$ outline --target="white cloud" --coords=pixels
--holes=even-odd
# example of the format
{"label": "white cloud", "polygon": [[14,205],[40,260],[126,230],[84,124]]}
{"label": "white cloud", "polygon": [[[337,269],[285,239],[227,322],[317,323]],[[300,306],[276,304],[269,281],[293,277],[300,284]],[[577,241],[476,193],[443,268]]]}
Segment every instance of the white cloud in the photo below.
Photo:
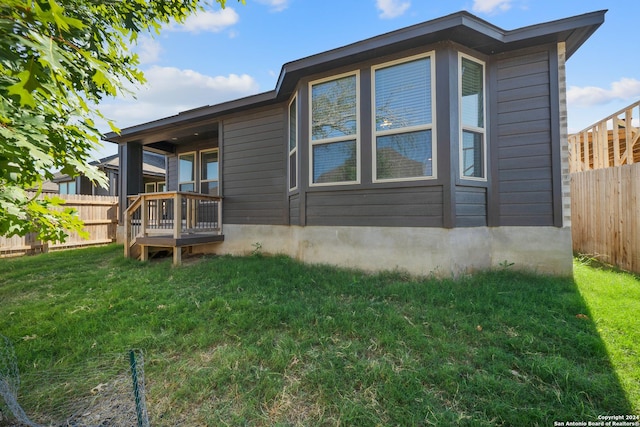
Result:
{"label": "white cloud", "polygon": [[376,5],[380,12],[380,18],[387,19],[394,18],[400,16],[406,12],[411,5],[410,1],[394,0],[376,0]]}
{"label": "white cloud", "polygon": [[623,78],[618,81],[612,83],[609,89],[592,86],[581,87],[571,86],[567,91],[567,101],[571,106],[578,107],[584,107],[605,104],[615,100],[632,100],[640,96],[640,80],[632,78]]}
{"label": "white cloud", "polygon": [[181,31],[194,33],[207,32],[220,32],[231,26],[235,25],[239,20],[239,16],[235,10],[230,7],[228,7],[215,11],[202,11],[196,14],[189,16],[183,24],[178,24],[174,23],[168,28],[173,31]]}
{"label": "white cloud", "polygon": [[274,12],[280,12],[288,8],[289,4],[289,0],[257,0],[259,4],[260,3],[269,6],[271,11]]}
{"label": "white cloud", "polygon": [[474,0],[472,8],[474,12],[482,13],[491,14],[497,11],[506,11],[510,9],[512,0]]}
{"label": "white cloud", "polygon": [[148,64],[156,62],[159,60],[162,48],[159,42],[149,37],[141,37],[138,41],[135,51],[139,55],[140,64]]}
{"label": "white cloud", "polygon": [[208,76],[195,71],[168,67],[153,66],[144,72],[147,80],[145,86],[136,91],[136,99],[121,99],[111,102],[103,102],[99,107],[102,113],[107,117],[115,121],[118,127],[123,128],[147,122],[176,114],[183,111],[208,105],[213,105],[257,93],[259,89],[257,82],[254,78],[246,74],[241,75],[233,74],[226,76]]}

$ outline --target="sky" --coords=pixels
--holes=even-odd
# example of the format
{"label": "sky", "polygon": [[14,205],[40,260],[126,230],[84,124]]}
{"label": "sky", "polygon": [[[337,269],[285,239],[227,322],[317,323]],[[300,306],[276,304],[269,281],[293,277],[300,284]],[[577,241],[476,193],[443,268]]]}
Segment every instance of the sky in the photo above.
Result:
{"label": "sky", "polygon": [[[131,89],[136,95],[103,100],[98,108],[121,129],[176,114],[181,111],[232,100],[274,89],[283,64],[395,30],[465,10],[503,29],[508,30],[606,9],[605,22],[567,62],[568,127],[570,133],[579,131],[639,100],[640,96],[640,38],[636,21],[640,15],[640,0],[449,0],[445,1],[425,0],[246,0],[245,4],[232,0],[228,0],[224,10],[215,1],[207,10],[191,17],[182,25],[171,24],[161,30],[160,35],[141,37],[137,46],[131,46],[140,57],[140,68],[145,74],[147,85]],[[93,154],[96,159],[117,153],[117,145],[104,141],[104,146]],[[101,131],[108,132],[108,126],[101,126]]]}

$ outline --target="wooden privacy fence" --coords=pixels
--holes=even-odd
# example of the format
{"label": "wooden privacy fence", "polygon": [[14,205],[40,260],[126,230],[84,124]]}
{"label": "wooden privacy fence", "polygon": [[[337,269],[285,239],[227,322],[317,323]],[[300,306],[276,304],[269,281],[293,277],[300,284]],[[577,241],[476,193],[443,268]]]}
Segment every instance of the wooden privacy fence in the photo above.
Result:
{"label": "wooden privacy fence", "polygon": [[77,209],[79,218],[85,222],[85,229],[89,234],[89,239],[84,239],[76,233],[70,233],[65,243],[55,242],[44,243],[36,239],[34,232],[22,237],[16,235],[10,238],[0,237],[0,257],[30,253],[44,252],[48,250],[61,249],[110,243],[116,241],[118,198],[113,196],[67,195],[55,195],[66,201],[65,207]]}
{"label": "wooden privacy fence", "polygon": [[626,270],[640,273],[640,163],[636,164],[572,173],[571,178],[571,203],[573,248],[575,252],[594,256],[600,260]]}

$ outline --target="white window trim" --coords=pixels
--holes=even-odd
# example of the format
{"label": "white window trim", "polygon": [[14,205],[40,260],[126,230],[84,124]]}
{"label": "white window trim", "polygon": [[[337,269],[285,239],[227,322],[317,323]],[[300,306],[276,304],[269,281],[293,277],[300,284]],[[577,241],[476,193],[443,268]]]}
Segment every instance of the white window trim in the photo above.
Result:
{"label": "white window trim", "polygon": [[[197,189],[200,190],[198,193],[202,193],[201,188],[202,183],[214,182],[218,182],[218,194],[220,194],[220,157],[219,148],[215,148],[211,149],[200,150],[198,153],[198,159],[199,161],[197,167],[198,175],[197,179],[198,183]],[[219,155],[217,156],[218,160],[218,176],[214,179],[202,179],[202,169],[201,171],[202,163],[202,156],[207,153],[211,153],[215,152]]]}
{"label": "white window trim", "polygon": [[[177,167],[178,173],[178,183],[177,190],[182,191],[180,188],[182,184],[186,184],[193,183],[193,188],[194,188],[193,192],[198,192],[197,189],[198,189],[197,184],[199,174],[198,165],[198,155],[197,151],[190,151],[186,152],[178,153],[178,163]],[[180,181],[180,158],[183,156],[189,155],[193,154],[194,159],[193,170],[193,181]]]}
{"label": "white window trim", "polygon": [[[299,173],[298,175],[299,167],[298,146],[300,141],[298,137],[299,123],[299,111],[297,101],[297,96],[294,96],[290,103],[288,104],[287,113],[287,138],[288,156],[287,160],[288,164],[287,168],[288,170],[288,177],[287,186],[289,187],[289,191],[294,191],[298,189]],[[291,144],[290,137],[291,117],[290,113],[292,104],[295,103],[296,113],[295,133],[296,137],[296,143],[294,148],[290,150]],[[295,171],[291,171],[291,155],[295,156]],[[296,179],[294,187],[290,187],[291,181],[291,173],[295,174]]]}
{"label": "white window trim", "polygon": [[[152,193],[157,191],[157,186],[156,182],[149,182],[144,184],[145,188],[145,193]],[[148,191],[148,188],[152,188],[152,191]]]}
{"label": "white window trim", "polygon": [[[371,113],[372,117],[371,121],[372,125],[372,179],[374,183],[393,182],[400,182],[426,180],[432,180],[437,179],[437,150],[436,119],[436,100],[435,51],[428,52],[376,65],[371,67]],[[383,131],[377,131],[376,126],[375,74],[376,70],[390,67],[396,65],[421,59],[430,57],[431,87],[431,108],[432,112],[431,123],[427,125],[421,125]],[[431,130],[432,142],[432,175],[428,176],[401,178],[381,179],[377,179],[377,137],[380,136],[409,133],[424,130]]]}
{"label": "white window trim", "polygon": [[[464,180],[483,182],[487,182],[487,121],[487,112],[486,104],[487,102],[486,91],[487,85],[486,66],[486,62],[458,51],[458,110],[459,132],[459,154],[458,158],[459,168],[459,179]],[[463,57],[482,66],[483,78],[483,128],[476,127],[462,124],[462,63]],[[464,131],[468,131],[481,134],[483,139],[483,177],[472,177],[464,175],[463,152],[463,135]]]}
{"label": "white window trim", "polygon": [[[308,115],[309,125],[309,187],[320,187],[346,185],[355,185],[360,184],[361,180],[361,149],[360,145],[361,135],[360,105],[361,101],[360,92],[360,71],[356,70],[309,82],[308,87],[309,117]],[[355,76],[356,80],[356,134],[343,137],[336,137],[313,141],[313,126],[312,89],[314,85],[343,78],[350,76]],[[313,183],[313,147],[316,145],[322,145],[337,142],[350,141],[355,139],[356,147],[356,180],[352,181],[347,181],[324,183]]]}

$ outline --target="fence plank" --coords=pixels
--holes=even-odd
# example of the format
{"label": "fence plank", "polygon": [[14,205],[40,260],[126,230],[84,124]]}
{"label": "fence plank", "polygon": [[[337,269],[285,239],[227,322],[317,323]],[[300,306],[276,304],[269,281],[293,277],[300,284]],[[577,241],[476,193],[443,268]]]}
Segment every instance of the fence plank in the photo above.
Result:
{"label": "fence plank", "polygon": [[589,255],[628,271],[640,273],[640,230],[637,213],[640,208],[640,162],[630,165],[572,173],[571,183],[573,248],[575,252]]}
{"label": "fence plank", "polygon": [[45,244],[37,240],[32,232],[26,236],[0,237],[0,257],[19,255],[56,249],[65,249],[110,243],[116,241],[118,198],[111,196],[65,195],[55,195],[66,201],[64,207],[70,207],[77,210],[79,218],[85,222],[85,229],[89,234],[89,239],[84,239],[76,233],[70,233],[65,243],[52,242]]}

